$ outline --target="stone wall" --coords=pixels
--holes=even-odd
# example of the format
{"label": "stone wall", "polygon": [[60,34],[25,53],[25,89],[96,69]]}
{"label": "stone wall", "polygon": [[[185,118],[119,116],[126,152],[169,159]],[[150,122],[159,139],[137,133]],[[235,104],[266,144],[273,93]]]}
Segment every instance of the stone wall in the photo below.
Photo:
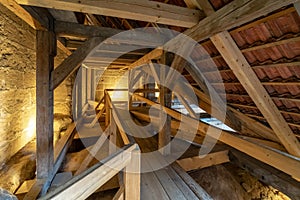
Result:
{"label": "stone wall", "polygon": [[[108,69],[102,74],[98,74],[98,77],[97,77],[99,80],[97,87],[96,94],[96,100],[100,100],[103,97],[105,88],[106,89],[127,89],[128,87],[128,79],[126,74],[124,73],[126,72],[121,72],[116,70]],[[126,97],[127,93],[125,95],[125,92],[118,92],[120,93],[115,92],[114,95],[116,97],[120,97],[120,99],[122,99]]]}
{"label": "stone wall", "polygon": [[[35,137],[35,84],[35,35],[35,31],[28,25],[0,4],[0,100],[0,164],[2,165],[14,154]],[[56,120],[55,132],[57,136],[59,131],[65,128],[66,124],[70,122],[71,86],[72,84],[70,78],[55,90],[55,116],[60,119]],[[58,50],[58,55],[55,61],[56,67],[66,55]]]}

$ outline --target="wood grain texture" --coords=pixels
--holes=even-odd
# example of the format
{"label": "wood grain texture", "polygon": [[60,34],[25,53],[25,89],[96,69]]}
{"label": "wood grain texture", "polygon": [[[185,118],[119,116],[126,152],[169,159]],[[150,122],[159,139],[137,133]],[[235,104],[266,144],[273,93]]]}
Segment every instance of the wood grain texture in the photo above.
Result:
{"label": "wood grain texture", "polygon": [[45,0],[17,0],[18,4],[36,6],[48,8],[53,8],[61,10],[67,10],[77,12],[81,12],[93,14],[137,20],[177,26],[185,27],[189,28],[197,24],[203,16],[201,11],[158,2],[148,1],[143,0],[137,1],[104,1],[106,0],[93,1],[85,0],[87,1],[65,0],[51,0],[53,1]]}

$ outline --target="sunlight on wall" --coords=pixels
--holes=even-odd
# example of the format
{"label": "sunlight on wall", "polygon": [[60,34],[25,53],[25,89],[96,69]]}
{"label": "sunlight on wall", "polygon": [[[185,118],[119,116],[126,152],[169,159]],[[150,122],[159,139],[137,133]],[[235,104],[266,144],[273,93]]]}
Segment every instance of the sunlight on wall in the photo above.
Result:
{"label": "sunlight on wall", "polygon": [[28,124],[26,128],[24,130],[25,135],[26,133],[26,137],[24,139],[28,141],[33,140],[31,139],[35,138],[36,134],[35,135],[36,131],[36,118],[35,116],[31,116],[28,122]]}

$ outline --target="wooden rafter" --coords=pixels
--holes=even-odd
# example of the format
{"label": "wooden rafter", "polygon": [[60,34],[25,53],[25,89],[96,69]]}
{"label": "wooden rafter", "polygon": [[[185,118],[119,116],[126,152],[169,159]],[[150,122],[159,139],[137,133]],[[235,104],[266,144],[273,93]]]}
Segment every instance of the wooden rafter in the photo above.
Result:
{"label": "wooden rafter", "polygon": [[44,0],[15,0],[20,4],[25,5],[42,7],[59,9],[60,10],[68,10],[77,12],[81,12],[93,14],[109,16],[129,19],[145,21],[178,26],[185,27],[189,28],[197,24],[203,16],[201,11],[181,7],[168,4],[151,1],[142,0],[138,1],[107,1],[103,0],[95,1],[88,0],[84,1],[68,0],[54,0],[50,1]]}
{"label": "wooden rafter", "polygon": [[[228,145],[253,157],[278,169],[292,176],[293,178],[298,179],[300,178],[300,171],[298,170],[300,166],[300,162],[299,158],[286,154],[276,151],[270,149],[256,144],[252,142],[245,140],[230,132],[222,130],[220,135],[218,138],[214,133],[221,131],[217,128],[210,126],[211,133],[210,136],[215,138]],[[180,120],[184,119],[184,122],[191,125],[198,124],[198,131],[205,137],[209,125],[197,120],[181,114],[175,110],[165,107],[164,108],[165,112],[175,119]],[[158,103],[156,103],[150,100],[136,94],[134,94],[134,97],[150,105],[154,105]]]}
{"label": "wooden rafter", "polygon": [[[268,139],[274,141],[278,142],[279,140],[278,139],[272,130],[264,125],[257,121],[252,119],[244,114],[229,106],[227,106],[225,122],[225,124],[229,126],[235,130],[243,134],[248,135],[253,135]],[[210,99],[210,95],[203,92],[194,87],[192,88],[199,99],[200,99],[199,103],[199,107],[201,108],[214,117],[218,119],[220,119],[224,116],[220,108],[218,107],[221,107],[221,105],[216,103],[216,102],[213,104],[214,108],[214,112],[212,112],[212,103]],[[188,97],[189,95],[184,92],[186,91],[182,88],[180,88],[181,94]],[[149,74],[152,75],[151,70],[149,69],[144,71]],[[167,78],[167,80],[172,80],[171,78]],[[196,104],[199,102],[191,102]],[[210,91],[213,92],[213,90]]]}
{"label": "wooden rafter", "polygon": [[265,117],[275,133],[283,145],[287,150],[291,154],[300,157],[300,145],[297,139],[287,123],[265,89],[262,85],[255,73],[240,50],[231,36],[228,32],[223,32],[216,35],[211,38],[212,41],[236,76],[244,87],[247,92],[261,112]]}
{"label": "wooden rafter", "polygon": [[[244,56],[235,43],[230,34],[226,31],[210,38],[223,57],[240,81],[249,94],[260,109],[265,115],[270,116],[272,120],[267,120],[273,129],[274,132],[277,136],[286,149],[293,155],[300,156],[300,147],[299,143],[297,139],[284,119],[268,94],[261,84],[251,67]],[[215,13],[211,7],[203,11],[208,15]],[[285,128],[278,129],[279,126]],[[256,85],[252,88],[251,84]],[[270,109],[268,109],[268,105],[270,105]],[[287,136],[284,135],[286,132]]]}

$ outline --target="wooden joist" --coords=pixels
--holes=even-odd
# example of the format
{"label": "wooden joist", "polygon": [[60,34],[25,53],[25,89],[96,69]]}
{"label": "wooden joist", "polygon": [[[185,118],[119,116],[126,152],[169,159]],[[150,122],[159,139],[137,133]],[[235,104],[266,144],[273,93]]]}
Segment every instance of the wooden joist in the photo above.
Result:
{"label": "wooden joist", "polygon": [[255,73],[252,69],[250,65],[228,32],[223,32],[216,35],[211,38],[212,41],[232,70],[250,96],[266,119],[272,128],[274,132],[283,145],[287,150],[290,154],[295,156],[300,157],[300,145],[297,139],[287,123],[265,89],[262,85]]}
{"label": "wooden joist", "polygon": [[230,161],[228,155],[228,150],[223,150],[225,151],[213,152],[215,153],[210,153],[204,156],[197,156],[189,158],[185,158],[183,159],[177,160],[177,163],[186,171],[188,171],[200,169],[208,167],[215,165],[222,164]]}
{"label": "wooden joist", "polygon": [[46,0],[16,0],[18,4],[50,8],[54,8],[60,10],[67,10],[77,12],[81,12],[93,14],[137,20],[177,26],[185,27],[189,28],[197,24],[203,16],[201,11],[157,2],[143,0],[137,1],[114,1],[110,2],[103,0],[97,1],[93,1],[59,0],[48,1]]}
{"label": "wooden joist", "polygon": [[[261,146],[249,141],[243,139],[231,132],[218,129],[207,124],[184,115],[183,115],[176,111],[169,108],[163,107],[167,114],[180,121],[183,119],[183,122],[189,125],[193,126],[194,124],[198,124],[198,130],[204,137],[209,129],[209,136],[214,138],[226,144],[247,154],[255,158],[276,168],[292,176],[293,178],[298,179],[300,178],[300,171],[298,170],[300,166],[300,159],[296,157],[277,151]],[[134,94],[134,97],[150,105],[155,105],[156,103],[152,101],[138,95]]]}

